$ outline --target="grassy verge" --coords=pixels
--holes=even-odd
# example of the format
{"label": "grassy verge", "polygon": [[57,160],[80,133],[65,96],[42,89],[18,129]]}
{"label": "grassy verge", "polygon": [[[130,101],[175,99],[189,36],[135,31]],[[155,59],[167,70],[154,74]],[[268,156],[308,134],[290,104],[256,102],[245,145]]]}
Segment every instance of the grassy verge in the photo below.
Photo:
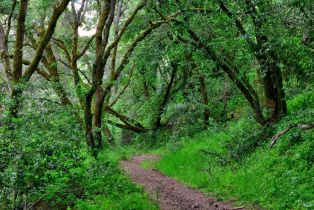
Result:
{"label": "grassy verge", "polygon": [[127,150],[124,148],[108,151],[105,152],[99,157],[98,164],[103,165],[97,168],[93,176],[87,176],[85,180],[83,180],[82,184],[85,188],[86,194],[84,198],[77,201],[74,209],[81,210],[97,210],[101,209],[105,210],[109,209],[118,210],[122,210],[126,209],[131,210],[135,210],[158,209],[158,206],[152,201],[148,197],[142,188],[132,183],[128,176],[121,171],[118,165],[120,160],[130,157],[136,151],[132,149]]}
{"label": "grassy verge", "polygon": [[[235,122],[229,123],[226,127],[217,129],[213,127],[206,131],[197,134],[191,138],[183,138],[177,143],[170,143],[165,150],[163,158],[156,166],[162,172],[177,179],[206,192],[210,192],[223,199],[234,199],[242,203],[257,205],[267,209],[314,209],[314,143],[313,138],[314,134],[313,130],[302,132],[296,129],[292,130],[280,139],[273,149],[269,149],[269,139],[260,144],[257,149],[245,154],[243,153],[248,149],[247,145],[253,145],[255,141],[255,134],[260,128],[256,125],[252,119],[242,119]],[[290,110],[296,110],[278,124],[275,129],[275,133],[279,132],[289,125],[299,121],[310,123],[314,121],[313,112],[308,105],[303,111],[298,105],[302,100],[296,97],[294,100],[289,102]]]}
{"label": "grassy verge", "polygon": [[93,210],[136,210],[159,209],[157,205],[151,200],[149,198],[142,188],[133,183],[130,179],[119,167],[119,161],[130,157],[138,151],[134,149],[119,148],[121,149],[107,149],[100,154],[97,161],[88,154],[79,167],[72,168],[64,178],[59,177],[45,189],[46,193],[45,194],[36,207],[40,209],[60,209]]}

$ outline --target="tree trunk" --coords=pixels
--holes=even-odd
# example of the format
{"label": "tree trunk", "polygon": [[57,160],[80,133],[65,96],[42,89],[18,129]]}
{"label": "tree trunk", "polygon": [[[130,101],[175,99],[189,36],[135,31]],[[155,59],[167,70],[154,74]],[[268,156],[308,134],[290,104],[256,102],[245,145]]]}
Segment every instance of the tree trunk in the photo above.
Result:
{"label": "tree trunk", "polygon": [[10,96],[11,102],[10,100],[9,111],[10,118],[17,118],[18,116],[18,114],[22,100],[22,91],[19,87],[13,86],[12,87],[12,88]]}
{"label": "tree trunk", "polygon": [[148,86],[146,77],[145,72],[143,68],[141,68],[139,72],[141,74],[142,78],[143,88],[145,97],[148,97],[149,95],[149,86]]}
{"label": "tree trunk", "polygon": [[105,96],[106,95],[104,91],[100,88],[96,90],[95,97],[95,103],[94,108],[95,106],[94,120],[95,134],[95,142],[97,143],[97,147],[101,149],[103,145],[102,140],[102,131],[101,133],[102,127],[102,122],[103,108]]}
{"label": "tree trunk", "polygon": [[204,75],[202,75],[199,77],[200,85],[200,92],[201,94],[204,107],[204,122],[207,126],[209,124],[210,110],[209,112],[208,103],[209,103],[207,90],[206,87],[205,79]]}
{"label": "tree trunk", "polygon": [[113,145],[114,141],[113,142],[113,137],[109,128],[107,124],[105,124],[103,125],[104,129],[104,133],[106,137],[106,139],[109,144]]}
{"label": "tree trunk", "polygon": [[279,120],[283,114],[287,114],[287,107],[285,98],[285,94],[282,81],[283,81],[282,77],[281,70],[277,63],[278,63],[273,56],[269,55],[270,53],[265,51],[268,50],[262,47],[259,53],[256,54],[261,66],[263,85],[266,102],[266,107],[272,111],[267,121],[271,122],[275,122]]}
{"label": "tree trunk", "polygon": [[245,0],[245,1],[249,15],[250,15],[255,28],[256,38],[257,45],[253,48],[256,57],[260,64],[262,75],[264,90],[266,101],[266,105],[271,111],[271,113],[267,120],[268,122],[272,123],[278,121],[282,115],[287,113],[287,107],[285,98],[285,94],[283,86],[283,80],[281,70],[279,66],[278,58],[274,50],[269,48],[268,42],[268,38],[263,29],[264,19],[258,12],[254,3],[252,0]]}
{"label": "tree trunk", "polygon": [[19,109],[22,99],[22,91],[21,86],[22,80],[21,82],[22,74],[22,65],[23,51],[23,47],[25,35],[25,26],[26,16],[28,5],[28,0],[21,0],[19,4],[19,10],[17,19],[16,38],[14,50],[13,63],[13,72],[12,76],[13,84],[11,94],[11,103],[9,111],[11,117],[16,118],[18,113]]}
{"label": "tree trunk", "polygon": [[203,50],[206,55],[207,56],[215,62],[228,76],[234,83],[242,93],[245,98],[250,105],[254,113],[254,116],[256,120],[259,124],[264,125],[266,124],[266,121],[263,115],[262,109],[257,94],[249,83],[244,77],[240,78],[238,74],[240,72],[235,65],[231,62],[229,58],[222,58],[217,55],[214,50],[209,47],[210,46],[205,45],[195,32],[188,28],[188,32],[190,36],[194,41],[193,44],[200,49]]}
{"label": "tree trunk", "polygon": [[[264,91],[266,102],[266,107],[271,110],[271,114],[266,120],[267,122],[272,123],[278,121],[282,115],[287,113],[287,107],[285,99],[285,94],[283,86],[283,80],[280,67],[278,66],[279,62],[274,50],[268,47],[268,38],[264,31],[263,26],[265,21],[265,17],[261,15],[256,8],[255,3],[251,0],[245,0],[246,8],[246,13],[251,17],[255,30],[256,37],[256,42],[249,38],[245,39],[248,45],[260,64],[260,73],[262,78]],[[227,16],[234,21],[235,25],[243,36],[249,37],[244,27],[241,22],[237,17],[232,14],[231,10],[229,10],[226,4],[221,0],[219,0],[219,5],[223,12],[224,11]]]}
{"label": "tree trunk", "polygon": [[94,93],[95,92],[91,90],[86,96],[85,99],[84,113],[85,123],[85,131],[87,143],[87,145],[89,145],[94,155],[95,153],[95,149],[96,145],[94,139],[92,121],[92,117],[93,119],[91,107],[92,105],[92,98]]}
{"label": "tree trunk", "polygon": [[171,95],[171,92],[173,85],[176,74],[177,68],[176,64],[172,63],[172,71],[170,81],[167,86],[166,89],[165,95],[163,97],[160,105],[158,109],[157,115],[155,119],[154,126],[155,129],[159,129],[161,126],[161,120],[164,109],[168,102]]}

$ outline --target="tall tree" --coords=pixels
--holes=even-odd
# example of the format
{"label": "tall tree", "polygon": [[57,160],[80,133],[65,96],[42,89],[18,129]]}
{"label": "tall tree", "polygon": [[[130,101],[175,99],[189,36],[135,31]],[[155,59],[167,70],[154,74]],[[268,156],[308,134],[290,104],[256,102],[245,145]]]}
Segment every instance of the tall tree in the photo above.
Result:
{"label": "tall tree", "polygon": [[[12,101],[10,104],[9,110],[10,114],[13,118],[18,116],[17,115],[20,107],[23,90],[23,83],[29,81],[31,77],[36,70],[39,64],[45,49],[49,42],[54,32],[58,20],[61,15],[65,10],[70,0],[63,0],[58,3],[53,9],[53,13],[49,21],[48,26],[44,34],[40,38],[38,42],[34,56],[26,70],[23,72],[22,64],[23,62],[23,53],[25,33],[25,20],[27,16],[27,7],[29,2],[26,0],[21,0],[19,4],[18,19],[17,17],[16,36],[15,45],[13,59],[13,69],[11,69],[11,63],[9,59],[8,39],[11,29],[11,21],[12,15],[8,16],[9,20],[7,22],[7,30],[5,31],[1,25],[0,28],[0,37],[2,38],[0,48],[1,46],[1,58],[5,65],[5,69],[7,76],[7,80],[12,81],[11,92],[11,97]],[[11,15],[15,9],[16,1],[13,1]]]}

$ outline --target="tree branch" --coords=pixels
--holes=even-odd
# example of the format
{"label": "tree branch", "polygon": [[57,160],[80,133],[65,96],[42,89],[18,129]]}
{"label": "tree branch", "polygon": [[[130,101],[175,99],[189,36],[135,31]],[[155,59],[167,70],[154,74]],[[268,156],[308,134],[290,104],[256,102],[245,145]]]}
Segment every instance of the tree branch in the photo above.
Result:
{"label": "tree branch", "polygon": [[59,18],[66,8],[70,0],[63,0],[53,9],[53,14],[48,25],[48,27],[45,33],[41,39],[38,45],[36,52],[32,61],[30,65],[25,72],[23,76],[24,81],[28,81],[36,70],[37,67],[41,59],[45,49],[48,44],[49,43],[54,32]]}
{"label": "tree branch", "polygon": [[70,53],[68,49],[63,40],[58,39],[54,38],[53,39],[54,43],[64,52],[67,60],[69,64],[72,62],[71,54]]}
{"label": "tree branch", "polygon": [[142,130],[144,131],[147,129],[138,122],[128,117],[117,112],[111,108],[108,107],[104,110],[108,113],[119,119],[127,125],[129,126],[133,126],[133,125],[137,127],[137,128]]}
{"label": "tree branch", "polygon": [[219,158],[225,163],[231,162],[230,161],[219,154],[214,152],[208,151],[204,149],[201,149],[200,152],[205,153],[203,154],[215,156]]}
{"label": "tree branch", "polygon": [[114,126],[118,127],[122,129],[129,130],[133,131],[137,133],[141,133],[145,132],[145,131],[136,127],[124,124],[119,123],[109,120],[107,120],[108,123]]}
{"label": "tree branch", "polygon": [[245,29],[244,28],[240,20],[232,14],[232,13],[227,7],[224,3],[223,0],[215,0],[218,2],[221,9],[230,19],[234,21],[234,23],[240,32],[244,37],[246,41],[250,48],[254,51],[256,47],[255,43],[251,40],[249,35]]}
{"label": "tree branch", "polygon": [[130,56],[131,56],[135,48],[140,42],[146,38],[146,36],[150,34],[153,30],[157,28],[163,24],[167,23],[173,20],[171,19],[173,18],[169,18],[169,16],[167,20],[152,22],[151,22],[149,26],[137,36],[133,42],[129,47],[127,51],[124,55],[121,62],[114,75],[114,80],[118,78],[120,74],[126,65],[128,64]]}
{"label": "tree branch", "polygon": [[91,37],[90,38],[86,43],[79,54],[78,54],[76,59],[79,59],[85,54],[93,40],[95,39],[95,34]]}
{"label": "tree branch", "polygon": [[111,107],[115,105],[123,94],[129,85],[130,84],[133,73],[135,66],[133,66],[133,69],[132,67],[128,82],[126,84],[122,90],[120,91],[112,102],[110,102],[109,107]]}
{"label": "tree branch", "polygon": [[119,42],[127,28],[133,20],[138,12],[140,10],[147,4],[147,0],[142,0],[137,6],[134,10],[133,12],[123,25],[118,35],[113,42],[109,45],[104,54],[104,58],[108,58],[110,54],[112,49],[116,47],[116,46]]}
{"label": "tree branch", "polygon": [[19,11],[17,19],[16,39],[15,43],[13,61],[13,80],[14,82],[18,82],[22,76],[22,68],[23,46],[25,35],[25,26],[26,16],[28,5],[28,0],[21,0],[19,6]]}
{"label": "tree branch", "polygon": [[278,139],[289,131],[294,128],[297,128],[303,130],[309,130],[314,128],[314,124],[291,124],[293,125],[289,125],[288,127],[281,131],[279,133],[272,137],[270,147],[269,145],[270,150],[276,143]]}

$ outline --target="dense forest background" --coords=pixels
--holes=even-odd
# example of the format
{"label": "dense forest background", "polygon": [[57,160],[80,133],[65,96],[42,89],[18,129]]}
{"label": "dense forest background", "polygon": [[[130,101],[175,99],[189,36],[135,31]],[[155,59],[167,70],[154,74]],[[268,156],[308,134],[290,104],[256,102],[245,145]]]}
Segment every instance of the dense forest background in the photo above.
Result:
{"label": "dense forest background", "polygon": [[264,209],[314,209],[314,143],[313,139],[314,103],[314,1],[307,0],[131,0],[0,0],[0,200],[0,209],[158,209],[157,205],[121,171],[118,165],[119,161],[138,153],[157,153],[163,158],[155,167],[162,172],[205,192],[210,192],[222,199],[232,199]]}

